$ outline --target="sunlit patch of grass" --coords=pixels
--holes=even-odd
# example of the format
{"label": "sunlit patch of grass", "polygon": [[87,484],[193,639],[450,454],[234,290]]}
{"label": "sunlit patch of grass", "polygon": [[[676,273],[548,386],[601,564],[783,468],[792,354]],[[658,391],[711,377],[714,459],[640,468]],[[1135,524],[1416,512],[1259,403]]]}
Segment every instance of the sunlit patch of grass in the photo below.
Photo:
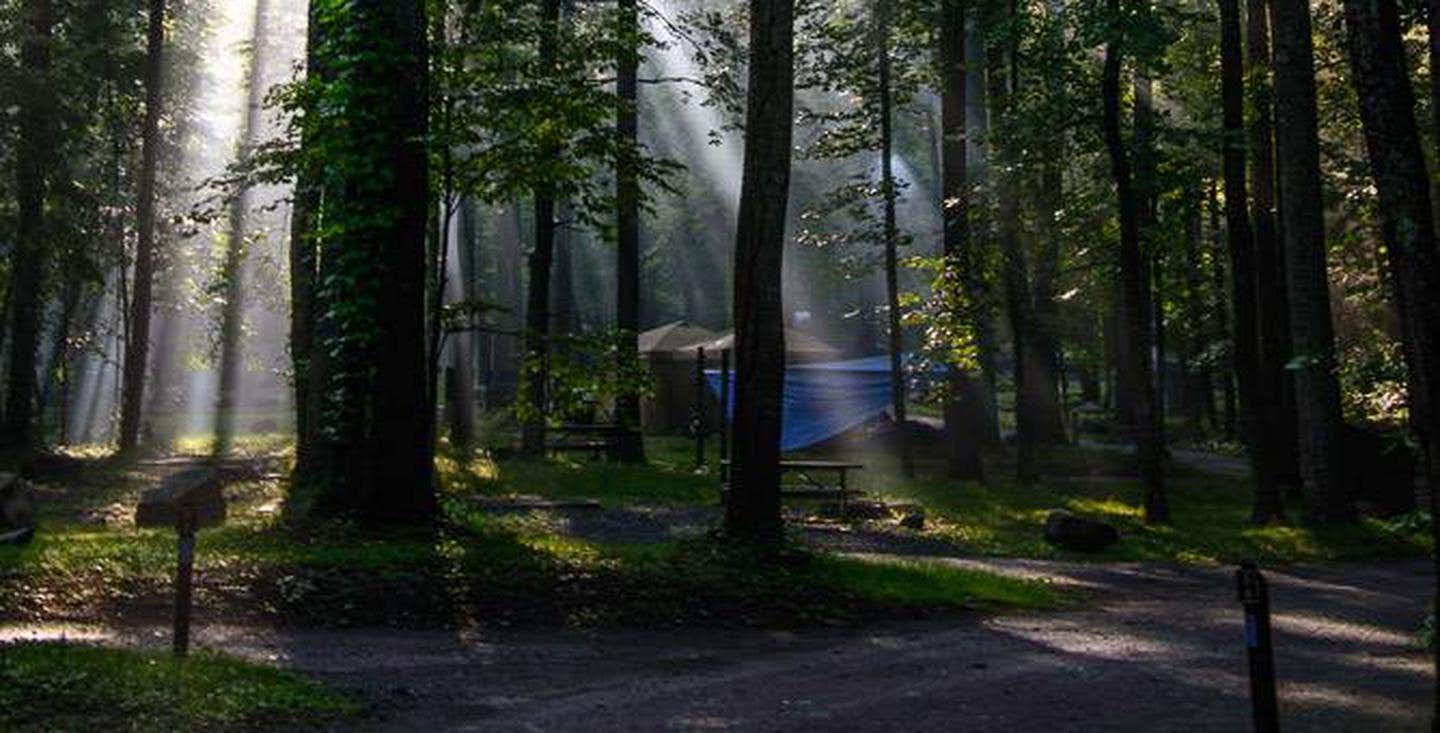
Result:
{"label": "sunlit patch of grass", "polygon": [[[1369,519],[1345,527],[1311,527],[1300,524],[1257,526],[1249,522],[1249,484],[1242,479],[1180,475],[1167,482],[1172,518],[1168,524],[1146,525],[1139,482],[1127,480],[1092,482],[1050,481],[1028,486],[1000,480],[989,486],[920,481],[898,485],[889,495],[921,502],[936,516],[929,532],[980,555],[1143,561],[1174,561],[1207,564],[1252,559],[1270,563],[1301,562],[1424,555],[1432,547],[1428,534],[1414,526]],[[1111,523],[1120,530],[1122,541],[1099,555],[1079,555],[1058,550],[1043,541],[1043,525],[1050,511],[1062,508]]]}
{"label": "sunlit patch of grass", "polygon": [[[288,432],[279,431],[262,433],[245,433],[234,436],[231,440],[230,454],[240,456],[263,456],[282,457],[293,456],[295,441],[294,435]],[[210,456],[214,451],[215,439],[212,433],[178,435],[171,441],[170,448],[173,455],[186,456]]]}
{"label": "sunlit patch of grass", "polygon": [[639,503],[664,504],[692,504],[713,503],[718,500],[718,484],[713,472],[695,472],[693,463],[686,464],[672,441],[648,441],[651,448],[650,461],[645,465],[632,466],[575,455],[538,460],[519,458],[496,459],[491,452],[479,451],[463,457],[445,445],[437,461],[437,470],[446,492],[452,494],[474,494],[490,496],[527,495],[558,499],[581,498],[596,499],[607,505]]}
{"label": "sunlit patch of grass", "polygon": [[202,651],[182,661],[163,655],[59,643],[23,643],[0,646],[0,728],[19,731],[108,730],[245,730],[331,723],[360,712],[360,703],[298,675]]}
{"label": "sunlit patch of grass", "polygon": [[821,556],[816,559],[814,573],[817,581],[839,589],[847,589],[874,600],[915,606],[982,607],[989,609],[1044,609],[1060,605],[1067,599],[1062,592],[1042,581],[1019,579],[980,571],[958,568],[939,561],[915,560],[875,560]]}

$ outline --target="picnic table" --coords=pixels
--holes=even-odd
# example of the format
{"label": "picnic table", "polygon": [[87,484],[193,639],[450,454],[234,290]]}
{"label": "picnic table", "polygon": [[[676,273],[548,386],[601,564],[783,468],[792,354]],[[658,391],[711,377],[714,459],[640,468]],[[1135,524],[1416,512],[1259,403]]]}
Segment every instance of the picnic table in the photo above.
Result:
{"label": "picnic table", "polygon": [[[851,462],[816,460],[782,460],[779,465],[782,477],[781,496],[802,499],[834,499],[842,516],[849,498],[862,496],[863,492],[850,489],[848,485],[849,472],[863,469],[865,465]],[[731,461],[727,459],[722,461],[722,495],[729,491],[729,477]],[[787,483],[784,477],[792,477],[796,480]]]}
{"label": "picnic table", "polygon": [[573,423],[551,428],[550,432],[553,437],[547,442],[546,449],[550,452],[589,452],[596,458],[602,456],[615,457],[626,427],[613,423]]}

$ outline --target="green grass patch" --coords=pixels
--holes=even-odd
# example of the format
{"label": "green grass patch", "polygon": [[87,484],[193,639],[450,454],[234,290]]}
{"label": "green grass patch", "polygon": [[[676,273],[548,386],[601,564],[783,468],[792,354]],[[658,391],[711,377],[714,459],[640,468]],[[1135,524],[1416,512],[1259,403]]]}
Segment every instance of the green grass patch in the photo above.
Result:
{"label": "green grass patch", "polygon": [[181,661],[167,655],[47,642],[0,645],[0,728],[19,731],[164,730],[243,730],[324,725],[358,713],[361,706],[354,700],[298,675],[203,651]]}
{"label": "green grass patch", "polygon": [[518,458],[497,459],[487,450],[471,456],[460,456],[450,450],[442,451],[436,466],[449,491],[493,496],[530,495],[553,499],[586,498],[596,499],[609,506],[639,503],[662,504],[701,504],[718,502],[719,496],[715,466],[707,465],[697,472],[695,465],[693,441],[676,438],[654,438],[647,440],[648,460],[647,465],[629,466],[580,454],[556,456],[544,461]]}
{"label": "green grass patch", "polygon": [[[892,487],[888,493],[917,500],[931,509],[936,521],[931,532],[978,554],[998,556],[1093,558],[1107,560],[1219,563],[1250,559],[1272,564],[1418,556],[1428,553],[1432,545],[1428,532],[1413,523],[1366,518],[1350,526],[1312,527],[1297,523],[1256,526],[1249,521],[1251,495],[1247,480],[1181,474],[1167,484],[1172,516],[1168,524],[1154,525],[1144,523],[1142,493],[1138,481],[1125,480],[1092,482],[1050,478],[1029,486],[1006,481],[989,486],[926,481]],[[1044,519],[1053,509],[1063,509],[1109,522],[1120,530],[1122,541],[1098,556],[1067,554],[1043,542]]]}

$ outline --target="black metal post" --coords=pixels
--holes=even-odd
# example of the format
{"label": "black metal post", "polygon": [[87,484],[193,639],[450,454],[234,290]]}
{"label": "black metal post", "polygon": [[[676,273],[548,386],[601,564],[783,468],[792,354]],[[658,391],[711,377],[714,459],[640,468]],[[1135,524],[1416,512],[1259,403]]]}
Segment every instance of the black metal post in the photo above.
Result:
{"label": "black metal post", "polygon": [[1236,572],[1236,577],[1239,599],[1244,610],[1244,629],[1249,667],[1253,725],[1256,733],[1274,733],[1279,731],[1278,709],[1267,582],[1254,562],[1244,562]]}
{"label": "black metal post", "polygon": [[189,646],[192,609],[193,581],[193,570],[196,541],[195,519],[193,509],[181,508],[176,527],[178,538],[178,558],[175,585],[175,601],[173,635],[173,653],[179,658],[187,655]]}
{"label": "black metal post", "polygon": [[695,466],[697,470],[705,468],[705,436],[707,431],[706,410],[707,395],[705,381],[705,347],[697,347],[694,380],[695,378],[694,430],[696,441],[696,447]]}

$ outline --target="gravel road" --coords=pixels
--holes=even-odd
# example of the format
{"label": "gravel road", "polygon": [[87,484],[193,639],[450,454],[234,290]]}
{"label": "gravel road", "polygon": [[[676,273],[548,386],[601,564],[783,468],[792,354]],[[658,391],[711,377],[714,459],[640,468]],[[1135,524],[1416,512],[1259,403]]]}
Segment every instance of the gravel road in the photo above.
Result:
{"label": "gravel road", "polygon": [[[1088,600],[1067,610],[849,630],[798,633],[750,631],[664,632],[399,632],[387,630],[317,631],[209,627],[199,630],[200,644],[306,671],[340,685],[361,689],[382,702],[382,713],[363,727],[380,731],[612,731],[691,730],[794,731],[1138,730],[1235,731],[1248,729],[1247,687],[1240,615],[1227,568],[946,559],[1001,572],[1048,577],[1081,590]],[[1425,560],[1271,570],[1282,715],[1285,730],[1419,731],[1427,728],[1432,678],[1428,658],[1414,641],[1433,580]],[[163,645],[164,633],[155,629],[99,630],[13,626],[0,637],[88,635],[113,643]]]}

